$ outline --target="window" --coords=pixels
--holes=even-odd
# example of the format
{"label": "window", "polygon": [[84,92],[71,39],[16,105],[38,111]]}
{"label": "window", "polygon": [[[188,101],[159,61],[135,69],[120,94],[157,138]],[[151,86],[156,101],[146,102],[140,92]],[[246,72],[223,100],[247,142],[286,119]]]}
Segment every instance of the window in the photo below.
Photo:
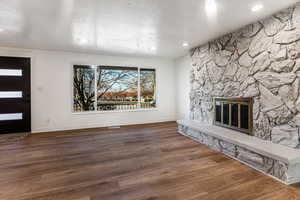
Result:
{"label": "window", "polygon": [[74,99],[73,106],[74,112],[91,111],[103,111],[126,110],[147,109],[156,107],[156,76],[155,69],[148,69],[133,67],[100,66],[90,66],[76,65],[73,67],[74,73],[73,87]]}
{"label": "window", "polygon": [[141,107],[143,108],[156,107],[155,94],[156,87],[156,83],[155,78],[156,80],[155,74],[155,70],[153,69],[140,69],[140,87]]}
{"label": "window", "polygon": [[74,111],[91,111],[95,110],[95,71],[92,66],[74,66],[74,82],[73,80],[74,88]]}
{"label": "window", "polygon": [[109,110],[122,110],[135,109],[139,108],[138,91],[138,68],[109,67],[102,66],[98,67],[97,94],[97,104],[98,110],[102,111]]}

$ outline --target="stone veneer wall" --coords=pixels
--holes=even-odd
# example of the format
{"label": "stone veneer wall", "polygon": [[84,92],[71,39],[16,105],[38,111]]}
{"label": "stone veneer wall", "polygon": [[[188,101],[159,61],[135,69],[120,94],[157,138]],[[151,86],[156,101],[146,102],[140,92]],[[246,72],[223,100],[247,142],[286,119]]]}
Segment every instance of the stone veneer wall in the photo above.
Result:
{"label": "stone veneer wall", "polygon": [[254,124],[254,135],[265,140],[295,148],[300,148],[299,136],[300,118],[300,98],[299,94],[300,80],[300,2],[294,6],[265,19],[253,24],[194,49],[192,52],[193,68],[191,75],[191,83],[192,87],[190,95],[191,103],[191,119],[205,122],[212,123],[213,97],[254,97],[254,109],[253,114]]}

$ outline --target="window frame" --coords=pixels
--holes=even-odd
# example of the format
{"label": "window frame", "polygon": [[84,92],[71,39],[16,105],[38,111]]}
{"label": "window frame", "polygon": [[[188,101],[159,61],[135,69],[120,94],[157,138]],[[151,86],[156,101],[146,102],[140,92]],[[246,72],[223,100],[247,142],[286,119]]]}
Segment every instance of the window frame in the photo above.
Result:
{"label": "window frame", "polygon": [[[157,68],[155,67],[148,67],[144,66],[140,67],[134,66],[122,66],[118,65],[88,64],[83,64],[79,62],[71,64],[71,85],[72,83],[71,90],[71,113],[76,115],[87,114],[98,114],[111,113],[115,113],[132,112],[157,111],[159,106],[158,101],[157,72]],[[155,107],[151,108],[140,108],[129,110],[104,110],[106,111],[101,110],[97,110],[97,106],[94,105],[95,109],[96,110],[88,111],[75,111],[74,108],[74,67],[77,66],[90,67],[94,68],[95,78],[95,84],[94,88],[97,92],[97,77],[99,76],[96,76],[98,66],[99,67],[105,67],[120,68],[124,69],[129,68],[137,68],[138,70],[138,100],[139,98],[138,104],[142,103],[141,102],[140,79],[140,70],[143,69],[147,69],[154,70],[155,72],[155,88],[154,92],[155,98]],[[95,94],[95,99],[96,101],[93,103],[97,104],[97,97],[96,93]]]}

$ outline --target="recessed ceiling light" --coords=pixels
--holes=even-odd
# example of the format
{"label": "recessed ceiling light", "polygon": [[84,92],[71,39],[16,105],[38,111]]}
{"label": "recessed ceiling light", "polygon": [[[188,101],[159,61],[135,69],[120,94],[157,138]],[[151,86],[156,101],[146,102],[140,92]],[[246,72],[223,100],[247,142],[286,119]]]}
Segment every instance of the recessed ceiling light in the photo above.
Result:
{"label": "recessed ceiling light", "polygon": [[251,8],[252,12],[256,12],[262,9],[263,7],[263,5],[261,4],[257,4],[255,5]]}
{"label": "recessed ceiling light", "polygon": [[182,46],[184,47],[188,47],[189,45],[189,43],[187,42],[183,42]]}
{"label": "recessed ceiling light", "polygon": [[89,41],[85,38],[76,38],[76,43],[82,45],[89,43],[87,42]]}
{"label": "recessed ceiling light", "polygon": [[212,17],[216,16],[217,12],[217,5],[215,0],[205,0],[205,10],[208,17]]}
{"label": "recessed ceiling light", "polygon": [[0,27],[0,32],[3,32],[5,30],[1,28]]}
{"label": "recessed ceiling light", "polygon": [[153,46],[153,47],[150,48],[151,51],[155,51],[157,48]]}

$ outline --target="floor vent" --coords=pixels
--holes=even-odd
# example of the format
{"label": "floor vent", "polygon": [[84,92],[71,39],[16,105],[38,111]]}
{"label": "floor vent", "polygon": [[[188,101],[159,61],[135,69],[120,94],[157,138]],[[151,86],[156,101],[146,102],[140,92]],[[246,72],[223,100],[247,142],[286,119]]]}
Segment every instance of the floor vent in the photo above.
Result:
{"label": "floor vent", "polygon": [[106,128],[110,129],[120,129],[122,127],[118,126],[110,126]]}

